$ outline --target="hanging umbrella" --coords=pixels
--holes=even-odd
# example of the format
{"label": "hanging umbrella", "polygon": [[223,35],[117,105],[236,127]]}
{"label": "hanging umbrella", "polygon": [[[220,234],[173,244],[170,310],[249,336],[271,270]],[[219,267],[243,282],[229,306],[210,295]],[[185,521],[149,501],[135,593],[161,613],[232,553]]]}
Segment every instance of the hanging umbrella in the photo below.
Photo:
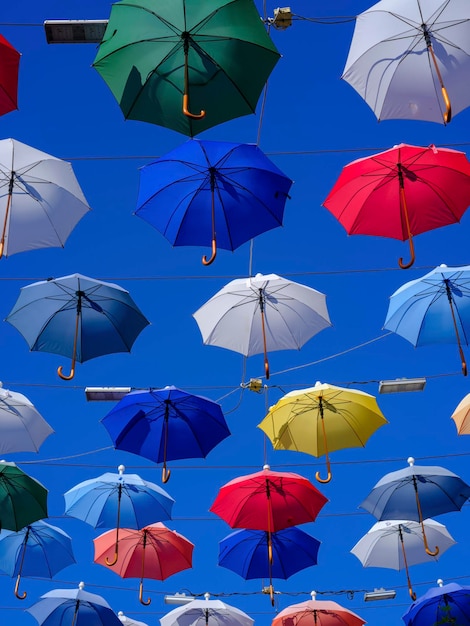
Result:
{"label": "hanging umbrella", "polygon": [[18,599],[26,599],[27,591],[20,595],[18,590],[21,576],[32,577],[43,577],[52,578],[58,572],[66,567],[75,563],[71,539],[69,535],[59,528],[42,521],[37,521],[16,532],[3,530],[0,534],[0,569],[12,577],[17,577],[14,592]]}
{"label": "hanging umbrella", "polygon": [[119,352],[129,352],[138,335],[149,323],[130,296],[129,292],[117,285],[100,281],[78,274],[33,283],[22,288],[15,304],[5,320],[12,325],[22,334],[32,351],[42,351],[71,357],[72,361],[70,374],[66,375],[62,373],[62,365],[58,369],[58,375],[66,381],[74,377],[76,361],[81,362],[107,354]]}
{"label": "hanging umbrella", "polygon": [[41,596],[40,600],[26,610],[34,617],[40,626],[56,626],[60,625],[73,626],[122,626],[121,622],[109,605],[101,596],[84,591],[84,583],[80,582],[77,590],[61,589],[52,590]]}
{"label": "hanging umbrella", "polygon": [[[143,600],[143,578],[149,578],[159,580],[164,580],[176,573],[192,567],[192,554],[194,545],[178,533],[159,522],[146,526],[139,530],[122,528],[119,536],[120,554],[119,563],[114,563],[110,567],[114,572],[123,578],[140,578],[139,599],[142,604],[149,606],[151,599]],[[115,549],[115,531],[108,531],[93,540],[95,549],[94,562],[99,564],[108,566]]]}
{"label": "hanging umbrella", "polygon": [[[423,534],[420,522],[404,520],[387,520],[378,522],[358,541],[351,551],[361,562],[364,567],[380,567],[398,570],[405,569],[410,597],[416,601],[416,595],[412,588],[408,568],[413,565],[437,560],[437,556],[431,556],[423,550]],[[456,543],[447,530],[445,526],[431,519],[423,520],[427,540],[432,544],[439,543],[441,554]]]}
{"label": "hanging umbrella", "polygon": [[7,529],[17,531],[34,522],[47,517],[47,499],[48,491],[42,484],[24,472],[12,462],[0,461],[0,530]]}
{"label": "hanging umbrella", "polygon": [[389,307],[383,328],[392,331],[408,340],[415,346],[420,346],[438,343],[457,343],[462,364],[462,373],[467,376],[467,366],[461,343],[468,344],[470,325],[470,266],[466,266],[450,268],[445,265],[441,265],[422,277],[404,284],[390,298]]}
{"label": "hanging umbrella", "polygon": [[311,600],[289,606],[280,612],[273,620],[271,626],[291,626],[295,624],[299,626],[361,626],[367,622],[351,611],[332,601],[322,601],[316,600],[316,592],[311,593],[312,598]]}
{"label": "hanging umbrella", "polygon": [[0,34],[0,116],[17,109],[18,105],[17,101],[19,65],[21,54]]}
{"label": "hanging umbrella", "polygon": [[314,387],[289,392],[270,408],[267,415],[258,426],[270,439],[275,450],[293,450],[307,453],[317,457],[325,454],[327,469],[327,478],[321,478],[318,471],[315,478],[320,482],[325,483],[331,481],[331,470],[328,452],[345,448],[362,447],[373,433],[387,422],[380,410],[374,397],[361,391],[334,386],[317,382]]}
{"label": "hanging umbrella", "polygon": [[365,500],[359,505],[379,520],[393,520],[402,519],[417,521],[421,524],[423,538],[425,549],[428,555],[435,556],[440,552],[437,545],[434,552],[429,549],[424,523],[424,519],[433,517],[437,515],[460,510],[470,496],[470,487],[459,477],[445,468],[434,466],[415,466],[413,457],[408,457],[408,468],[389,473],[379,480]]}
{"label": "hanging umbrella", "polygon": [[118,557],[119,535],[121,525],[128,528],[140,529],[152,522],[171,519],[171,512],[174,501],[169,494],[156,484],[144,480],[136,474],[130,474],[124,475],[125,467],[121,464],[118,468],[119,474],[106,473],[96,478],[79,483],[64,494],[66,507],[65,514],[82,520],[96,528],[115,528],[115,556],[107,565],[116,564]]}
{"label": "hanging umbrella", "polygon": [[458,113],[470,105],[470,99],[466,86],[470,78],[470,26],[467,3],[463,0],[382,0],[371,7],[357,17],[355,30],[342,78],[356,90],[372,109],[379,120],[390,119],[408,119],[447,123]]}
{"label": "hanging umbrella", "polygon": [[126,118],[148,122],[167,127],[190,136],[231,119],[253,113],[262,90],[280,55],[269,37],[252,0],[212,0],[203,4],[197,0],[182,0],[176,3],[151,0],[127,0],[113,4],[108,25],[93,65],[107,83]]}
{"label": "hanging umbrella", "polygon": [[234,532],[219,542],[219,557],[218,564],[233,571],[241,576],[246,580],[259,578],[263,579],[268,578],[270,582],[269,587],[273,590],[272,578],[287,579],[294,574],[306,568],[316,565],[320,542],[310,535],[295,527],[291,527],[271,533],[272,555],[272,562],[269,558],[269,535],[266,531],[242,529]]}
{"label": "hanging umbrella", "polygon": [[0,145],[0,257],[35,249],[47,247],[63,247],[71,232],[78,222],[90,209],[73,171],[71,164],[13,139],[2,139]]}
{"label": "hanging umbrella", "polygon": [[282,225],[284,207],[292,182],[264,154],[256,145],[209,141],[201,141],[194,139],[179,146],[171,152],[141,169],[139,197],[135,214],[147,221],[159,231],[175,246],[213,245],[211,258],[203,257],[203,264],[208,265],[215,259],[217,248],[233,250],[249,240],[266,231]]}
{"label": "hanging umbrella", "polygon": [[[328,500],[309,480],[295,473],[271,471],[267,464],[262,471],[236,478],[221,487],[216,498],[209,510],[219,516],[233,528],[242,528],[265,531],[268,537],[268,561],[273,564],[273,554],[272,533],[297,525],[315,520],[319,512]],[[271,602],[274,602],[272,584],[270,590]]]}
{"label": "hanging umbrella", "polygon": [[149,626],[143,622],[132,619],[124,615],[125,614],[121,611],[118,612],[118,617],[121,622],[125,626]]}
{"label": "hanging umbrella", "polygon": [[434,624],[439,624],[450,623],[461,626],[468,626],[470,623],[470,586],[462,586],[455,583],[451,583],[444,585],[442,579],[437,580],[438,586],[431,589],[413,603],[402,618],[407,626],[428,626]]}
{"label": "hanging umbrella", "polygon": [[204,458],[221,441],[230,435],[220,405],[206,398],[188,393],[171,385],[161,389],[130,392],[101,420],[112,439],[116,449],[129,451],[159,463],[163,462],[162,481],[167,482],[171,472],[167,468],[167,461],[190,458]]}
{"label": "hanging umbrella", "polygon": [[254,622],[249,616],[237,608],[225,603],[220,600],[210,600],[210,594],[206,593],[203,600],[196,599],[180,607],[176,608],[165,615],[160,620],[160,626],[253,626]]}
{"label": "hanging umbrella", "polygon": [[298,349],[317,333],[331,325],[326,305],[325,295],[309,287],[283,278],[275,274],[262,275],[258,274],[254,277],[233,280],[220,290],[193,314],[201,332],[204,344],[218,346],[233,350],[247,356],[263,353],[266,378],[269,379],[269,366],[267,354],[270,351],[290,349]]}
{"label": "hanging umbrella", "polygon": [[15,452],[38,452],[41,445],[54,431],[39,413],[27,397],[19,393],[4,389],[0,382],[0,455]]}
{"label": "hanging umbrella", "polygon": [[460,402],[454,411],[450,418],[454,420],[459,435],[465,435],[470,434],[470,394],[467,394]]}
{"label": "hanging umbrella", "polygon": [[411,258],[406,264],[401,257],[398,264],[403,268],[411,267],[415,259],[413,236],[443,226],[459,222],[470,203],[470,163],[463,152],[433,146],[423,147],[401,144],[386,151],[353,161],[344,167],[338,179],[323,204],[339,221],[350,235],[360,234],[387,237],[409,242]]}

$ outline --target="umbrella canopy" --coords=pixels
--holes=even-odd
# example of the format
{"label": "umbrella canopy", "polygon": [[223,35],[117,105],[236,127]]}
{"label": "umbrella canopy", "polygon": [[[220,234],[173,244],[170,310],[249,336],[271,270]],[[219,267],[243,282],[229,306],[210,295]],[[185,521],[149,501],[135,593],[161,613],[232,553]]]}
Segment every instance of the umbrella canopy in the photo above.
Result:
{"label": "umbrella canopy", "polygon": [[93,64],[110,88],[126,118],[149,122],[167,127],[190,136],[231,119],[254,112],[259,96],[280,55],[269,37],[252,0],[210,0],[201,4],[198,0],[179,0],[175,2],[156,2],[152,0],[127,0],[113,4],[107,28]]}
{"label": "umbrella canopy", "polygon": [[0,115],[3,115],[18,108],[17,98],[19,65],[21,54],[0,34]]}
{"label": "umbrella canopy", "polygon": [[[361,562],[364,567],[380,567],[398,570],[405,569],[407,577],[409,592],[412,599],[416,601],[416,595],[413,591],[407,567],[417,564],[437,560],[436,555],[432,556],[423,551],[423,534],[420,522],[404,520],[388,520],[378,522],[358,541],[351,551]],[[427,539],[432,544],[439,544],[441,554],[456,543],[447,530],[445,526],[431,519],[427,519],[423,522]]]}
{"label": "umbrella canopy", "polygon": [[451,117],[470,105],[470,97],[465,87],[470,77],[470,23],[468,19],[468,7],[465,0],[382,0],[358,16],[350,50],[342,77],[364,98],[379,120],[390,119],[408,119],[429,121],[446,124],[451,121]]}
{"label": "umbrella canopy", "polygon": [[461,343],[468,344],[470,328],[470,266],[452,267],[441,265],[422,277],[404,284],[391,295],[384,328],[402,336],[415,346],[457,342],[462,363],[462,373],[467,376],[467,366]]}
{"label": "umbrella canopy", "polygon": [[171,519],[171,513],[174,501],[168,493],[156,484],[143,480],[140,476],[133,474],[124,475],[125,467],[120,465],[118,474],[106,473],[97,478],[84,481],[73,487],[64,494],[66,507],[65,514],[82,520],[96,528],[116,528],[116,561],[117,556],[120,526],[139,529],[153,522]]}
{"label": "umbrella canopy", "polygon": [[111,437],[116,449],[129,451],[159,463],[163,463],[162,478],[165,483],[169,478],[170,472],[166,467],[167,461],[190,458],[204,458],[221,441],[231,435],[219,404],[201,396],[190,394],[173,386],[168,386],[162,389],[130,392],[101,420]]}
{"label": "umbrella canopy", "polygon": [[27,593],[19,594],[18,590],[21,576],[42,577],[52,578],[58,572],[66,567],[75,563],[75,558],[73,553],[71,537],[62,530],[43,521],[37,521],[16,532],[3,530],[0,534],[0,569],[12,577],[16,576],[15,594],[18,599],[26,599]]}
{"label": "umbrella canopy", "polygon": [[47,247],[63,247],[71,232],[78,222],[90,209],[73,171],[71,164],[13,139],[2,139],[0,145],[0,257],[35,249]]}
{"label": "umbrella canopy", "polygon": [[114,531],[108,531],[94,539],[94,562],[109,567],[122,578],[140,578],[139,601],[146,605],[150,604],[150,599],[143,601],[143,578],[149,578],[159,580],[164,580],[176,573],[192,567],[192,556],[194,545],[178,533],[159,522],[147,526],[139,530],[122,528],[119,538],[120,552],[119,561],[110,565],[110,560],[113,555],[115,547],[115,540]]}
{"label": "umbrella canopy", "polygon": [[460,402],[454,411],[450,418],[454,420],[459,435],[465,435],[470,434],[470,394],[467,394]]}
{"label": "umbrella canopy", "polygon": [[344,167],[338,179],[323,204],[339,221],[350,235],[372,235],[410,241],[411,260],[405,264],[401,258],[398,262],[402,268],[411,267],[415,258],[413,236],[443,226],[459,222],[470,203],[470,164],[464,152],[432,146],[420,147],[401,143],[386,151],[353,161]]}
{"label": "umbrella canopy", "polygon": [[0,464],[0,530],[6,529],[17,531],[36,521],[47,517],[47,499],[48,491],[43,485],[17,467],[15,463],[3,461]]}
{"label": "umbrella canopy", "polygon": [[254,277],[233,280],[220,290],[193,314],[201,332],[204,344],[218,346],[233,350],[247,356],[264,353],[265,373],[269,379],[268,351],[298,349],[319,331],[331,326],[324,294],[304,285],[283,278],[275,274],[258,274]]}
{"label": "umbrella canopy", "polygon": [[217,248],[233,250],[249,240],[264,232],[282,225],[285,204],[292,181],[273,164],[256,145],[209,141],[201,141],[194,139],[182,144],[166,155],[141,169],[139,197],[135,214],[147,221],[159,231],[175,246],[212,246],[212,256],[208,259],[203,256],[203,263],[208,266],[215,258]]}
{"label": "umbrella canopy", "polygon": [[455,583],[451,583],[444,585],[442,580],[438,579],[438,587],[432,588],[412,604],[402,618],[407,626],[427,626],[431,624],[438,624],[451,623],[464,626],[470,625],[470,586],[462,586]]}
{"label": "umbrella canopy", "polygon": [[272,626],[290,626],[294,623],[297,626],[361,626],[366,623],[362,618],[335,602],[331,601],[320,601],[315,599],[316,594],[312,592],[312,600],[307,601],[289,606],[280,612],[272,621]]}
{"label": "umbrella canopy", "polygon": [[246,580],[261,578],[277,578],[286,580],[294,574],[306,568],[317,564],[317,558],[320,542],[309,534],[295,527],[290,527],[271,534],[273,558],[271,564],[268,557],[268,535],[266,531],[242,529],[234,532],[219,542],[219,565],[233,571],[241,576]]}
{"label": "umbrella canopy", "polygon": [[15,452],[38,452],[41,445],[54,431],[39,413],[27,397],[22,394],[4,389],[0,382],[0,455]]}
{"label": "umbrella canopy", "polygon": [[71,373],[67,375],[62,373],[62,365],[58,370],[59,377],[68,380],[74,377],[75,361],[82,362],[107,354],[122,352],[129,352],[138,335],[149,323],[130,296],[129,292],[115,284],[103,282],[78,274],[33,283],[22,288],[15,304],[5,320],[12,325],[22,334],[32,351],[42,351],[72,357]]}
{"label": "umbrella canopy", "polygon": [[403,519],[417,521],[421,524],[425,548],[427,553],[432,556],[438,555],[439,550],[437,546],[434,552],[429,551],[424,525],[424,519],[449,512],[460,510],[470,496],[470,487],[459,477],[445,468],[434,466],[414,466],[414,460],[411,456],[408,460],[409,465],[407,468],[389,473],[379,480],[367,497],[359,506],[381,520],[392,520]]}
{"label": "umbrella canopy", "polygon": [[249,616],[237,608],[225,603],[220,600],[210,600],[210,594],[205,594],[205,600],[194,600],[169,612],[159,620],[161,626],[228,626],[253,626],[254,622]]}
{"label": "umbrella canopy", "polygon": [[77,590],[61,589],[53,590],[43,595],[37,603],[26,609],[36,620],[40,626],[55,626],[62,624],[69,626],[122,626],[121,622],[109,605],[101,596],[84,591],[84,583],[80,582]]}
{"label": "umbrella canopy", "polygon": [[317,471],[316,477],[319,482],[328,482],[332,478],[328,452],[345,448],[363,447],[371,435],[387,421],[380,410],[374,397],[366,393],[352,389],[343,388],[318,382],[314,387],[289,392],[270,408],[267,415],[258,426],[270,439],[275,450],[293,450],[307,453],[317,457],[326,455],[328,475],[324,480]]}

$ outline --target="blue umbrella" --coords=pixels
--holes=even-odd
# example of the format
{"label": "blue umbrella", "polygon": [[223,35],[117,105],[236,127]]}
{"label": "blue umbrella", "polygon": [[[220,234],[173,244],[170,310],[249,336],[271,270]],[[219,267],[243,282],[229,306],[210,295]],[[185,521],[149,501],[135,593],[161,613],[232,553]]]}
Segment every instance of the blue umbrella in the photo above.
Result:
{"label": "blue umbrella", "polygon": [[317,558],[320,542],[309,534],[295,527],[291,527],[286,529],[271,533],[272,547],[272,562],[270,562],[268,549],[269,537],[266,531],[242,529],[234,532],[219,542],[219,565],[228,568],[246,579],[271,578],[287,579],[298,571],[317,564]]}
{"label": "blue umbrella", "polygon": [[416,346],[428,345],[438,343],[450,343],[457,342],[462,363],[462,373],[467,376],[467,366],[461,343],[468,345],[470,329],[470,266],[466,266],[450,268],[445,265],[441,265],[422,277],[404,284],[391,296],[384,328],[400,335]]}
{"label": "blue umbrella", "polygon": [[432,588],[412,604],[408,611],[401,617],[407,626],[429,626],[436,624],[452,623],[461,626],[470,626],[470,586],[461,586],[455,583],[451,583],[444,585],[442,580],[438,580],[438,587]]}
{"label": "blue umbrella", "polygon": [[169,494],[156,484],[144,480],[135,474],[124,475],[125,466],[119,465],[119,474],[105,473],[97,478],[84,481],[76,485],[64,494],[66,507],[65,514],[82,520],[96,528],[116,528],[115,561],[107,564],[111,565],[118,561],[118,551],[119,528],[123,527],[135,529],[140,529],[155,522],[171,519],[171,512],[174,501]]}
{"label": "blue umbrella", "polygon": [[278,169],[256,145],[209,141],[191,139],[156,161],[142,168],[139,193],[135,214],[147,221],[159,231],[175,246],[207,246],[212,244],[212,255],[209,259],[203,258],[204,265],[212,263],[215,258],[217,247],[232,250],[261,233],[282,225],[284,206],[293,182]]}
{"label": "blue umbrella", "polygon": [[82,362],[106,354],[121,352],[129,352],[136,338],[149,323],[130,296],[129,292],[117,285],[100,281],[78,274],[37,282],[22,288],[17,301],[5,320],[11,324],[22,334],[32,351],[42,351],[72,357],[71,374],[63,375],[61,365],[57,371],[60,377],[67,380],[74,377],[75,361]]}
{"label": "blue umbrella", "polygon": [[436,556],[439,551],[438,547],[433,551],[429,550],[424,527],[424,519],[448,512],[460,510],[470,496],[470,487],[459,477],[445,468],[434,466],[414,466],[414,460],[411,456],[408,460],[409,467],[386,474],[374,487],[370,493],[360,506],[379,520],[392,520],[401,519],[421,522],[425,550],[431,556]]}
{"label": "blue umbrella", "polygon": [[84,583],[80,582],[77,590],[59,589],[53,590],[41,596],[40,600],[26,610],[35,618],[40,626],[122,626],[121,622],[109,605],[101,596],[84,591]]}
{"label": "blue umbrella", "polygon": [[76,562],[73,554],[71,537],[62,530],[43,521],[37,521],[16,532],[3,530],[0,535],[0,569],[12,577],[16,576],[15,594],[18,599],[25,599],[27,595],[26,591],[20,595],[18,591],[21,576],[40,577],[52,578],[57,572]]}
{"label": "blue umbrella", "polygon": [[132,452],[158,463],[163,462],[162,481],[167,482],[171,473],[166,468],[166,461],[189,458],[204,458],[221,441],[231,434],[225,420],[220,405],[209,399],[188,393],[173,386],[168,386],[162,389],[130,392],[101,420],[113,440],[116,449]]}

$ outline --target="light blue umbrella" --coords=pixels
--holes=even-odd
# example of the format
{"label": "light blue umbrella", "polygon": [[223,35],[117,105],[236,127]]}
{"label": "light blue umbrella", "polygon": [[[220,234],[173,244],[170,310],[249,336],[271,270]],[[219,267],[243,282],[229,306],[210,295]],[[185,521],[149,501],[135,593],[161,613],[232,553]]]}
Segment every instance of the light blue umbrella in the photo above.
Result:
{"label": "light blue umbrella", "polygon": [[159,486],[151,482],[143,480],[140,476],[133,474],[124,475],[125,467],[121,464],[118,468],[119,473],[105,473],[97,478],[84,481],[76,485],[64,494],[66,507],[65,514],[82,520],[96,528],[116,528],[115,563],[118,557],[118,544],[120,527],[135,529],[140,529],[152,523],[171,519],[171,512],[174,501],[168,493]]}
{"label": "light blue umbrella", "polygon": [[52,578],[59,571],[76,562],[73,553],[71,537],[62,530],[43,521],[37,521],[16,532],[4,530],[0,533],[0,569],[12,577],[16,576],[15,594],[18,599],[26,599],[26,592],[20,595],[18,591],[21,576]]}
{"label": "light blue umbrella", "polygon": [[452,623],[461,626],[470,626],[470,586],[461,586],[455,583],[451,583],[444,585],[442,579],[437,581],[439,586],[432,588],[422,596],[416,600],[402,617],[403,620],[407,626],[430,626],[436,624]]}
{"label": "light blue umbrella", "polygon": [[461,343],[468,345],[470,334],[470,266],[452,267],[441,265],[422,277],[404,284],[391,296],[384,328],[400,335],[416,346],[420,346],[441,343],[453,343],[457,341],[462,362],[462,373],[467,375],[467,366]]}
{"label": "light blue umbrella", "polygon": [[427,553],[431,556],[436,556],[439,552],[438,546],[433,552],[429,549],[425,532],[424,519],[433,517],[437,515],[460,510],[470,496],[470,486],[455,474],[444,468],[436,466],[414,466],[414,460],[411,456],[408,460],[409,467],[386,474],[374,487],[370,493],[360,506],[379,520],[392,520],[401,519],[421,522],[424,544]]}
{"label": "light blue umbrella", "polygon": [[22,288],[16,303],[5,320],[12,325],[22,334],[32,351],[42,351],[72,357],[71,373],[67,375],[62,374],[62,365],[58,370],[59,377],[68,380],[74,377],[75,361],[81,362],[107,354],[122,352],[129,352],[138,335],[149,323],[126,290],[117,285],[100,281],[78,274],[74,274],[64,277],[37,282]]}
{"label": "light blue umbrella", "polygon": [[40,626],[122,626],[122,623],[106,601],[101,596],[84,591],[84,583],[80,582],[77,590],[59,589],[53,590],[41,596],[40,600],[26,610],[35,618]]}

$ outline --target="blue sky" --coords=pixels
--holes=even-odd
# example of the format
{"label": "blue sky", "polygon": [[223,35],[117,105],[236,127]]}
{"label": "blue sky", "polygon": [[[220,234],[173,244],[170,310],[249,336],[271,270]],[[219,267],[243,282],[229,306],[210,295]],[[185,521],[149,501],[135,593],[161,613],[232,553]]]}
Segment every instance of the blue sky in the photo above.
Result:
{"label": "blue sky", "polygon": [[[261,395],[242,389],[240,383],[263,374],[262,356],[250,357],[245,364],[240,354],[204,345],[192,314],[229,280],[249,275],[250,243],[233,253],[220,250],[216,262],[207,268],[200,264],[201,248],[174,248],[154,229],[134,215],[140,167],[187,140],[182,134],[142,122],[126,121],[106,85],[91,65],[97,50],[94,45],[47,45],[42,25],[44,19],[107,19],[111,4],[102,0],[40,1],[2,6],[0,31],[21,53],[19,109],[0,118],[0,133],[70,161],[92,209],[76,227],[63,249],[38,250],[0,260],[0,317],[4,320],[24,284],[77,272],[117,283],[128,290],[151,323],[136,341],[131,354],[108,355],[79,365],[73,382],[60,381],[55,370],[68,359],[44,353],[30,353],[21,335],[6,322],[0,329],[1,378],[6,388],[26,394],[55,431],[37,454],[25,453],[7,456],[49,488],[49,522],[63,528],[73,539],[78,564],[61,571],[53,581],[22,580],[29,597],[22,603],[13,596],[14,579],[0,575],[0,624],[34,625],[36,621],[23,610],[49,589],[74,587],[84,580],[87,590],[104,596],[115,610],[153,626],[169,608],[163,602],[163,594],[186,590],[198,595],[208,592],[249,613],[260,626],[269,626],[277,610],[309,598],[310,591],[317,590],[319,599],[335,600],[362,616],[370,624],[385,626],[399,625],[409,602],[404,571],[364,567],[349,551],[376,520],[357,507],[380,477],[405,466],[410,454],[421,464],[442,465],[470,482],[468,438],[458,436],[450,415],[468,390],[455,345],[414,348],[406,340],[382,330],[390,295],[404,282],[421,276],[439,264],[468,265],[469,215],[459,223],[415,237],[417,261],[411,270],[398,270],[397,258],[408,257],[408,244],[392,240],[348,235],[322,204],[345,163],[402,142],[425,146],[431,143],[468,149],[470,110],[462,111],[447,127],[426,122],[386,121],[379,124],[370,109],[341,77],[354,26],[353,20],[296,20],[288,30],[270,32],[282,56],[269,81],[264,113],[237,119],[207,131],[199,138],[225,141],[256,142],[294,182],[282,227],[259,236],[253,244],[252,271],[282,275],[326,293],[332,325],[309,341],[300,351],[272,352],[270,383]],[[276,584],[276,608],[261,591],[262,581],[247,581],[217,565],[218,542],[232,530],[208,511],[220,486],[232,478],[259,470],[266,461],[275,469],[298,472],[314,481],[315,470],[323,467],[323,461],[300,453],[274,452],[257,427],[269,407],[288,391],[314,385],[317,380],[378,394],[377,380],[426,376],[425,392],[377,397],[389,424],[374,434],[365,448],[332,453],[333,481],[320,488],[329,499],[316,522],[302,528],[321,541],[318,565]],[[138,603],[138,580],[124,580],[93,562],[93,538],[100,533],[79,520],[64,517],[63,493],[77,483],[125,464],[128,471],[160,484],[161,468],[133,454],[117,452],[99,420],[114,406],[108,403],[86,403],[85,386],[161,387],[171,384],[221,402],[232,434],[203,461],[175,462],[167,490],[176,501],[170,526],[195,543],[193,568],[163,581],[145,581],[152,603],[146,608]],[[468,505],[462,511],[438,517],[458,542],[435,563],[413,566],[409,571],[417,594],[421,595],[440,578],[469,585]],[[355,16],[370,5],[362,0],[319,3],[298,0],[291,10],[300,17]],[[378,587],[397,589],[396,600],[364,604],[363,591]],[[267,15],[272,16],[277,4],[267,0]]]}

